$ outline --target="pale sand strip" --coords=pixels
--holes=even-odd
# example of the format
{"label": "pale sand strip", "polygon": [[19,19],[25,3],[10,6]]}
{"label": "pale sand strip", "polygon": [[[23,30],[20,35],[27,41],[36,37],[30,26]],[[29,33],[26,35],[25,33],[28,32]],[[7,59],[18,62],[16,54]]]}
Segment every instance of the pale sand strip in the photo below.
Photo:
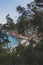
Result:
{"label": "pale sand strip", "polygon": [[30,39],[26,36],[20,35],[22,34],[17,34],[14,32],[9,32],[9,34],[18,38],[28,40]]}

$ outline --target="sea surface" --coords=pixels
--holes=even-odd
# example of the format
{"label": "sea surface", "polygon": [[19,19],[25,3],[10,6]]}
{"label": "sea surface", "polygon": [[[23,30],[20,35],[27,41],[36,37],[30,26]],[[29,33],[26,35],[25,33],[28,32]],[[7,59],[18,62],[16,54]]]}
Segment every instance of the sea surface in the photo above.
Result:
{"label": "sea surface", "polygon": [[18,45],[19,43],[19,42],[18,38],[14,37],[10,35],[8,35],[8,38],[9,42],[5,43],[4,47],[6,48],[9,47],[7,48],[12,48]]}

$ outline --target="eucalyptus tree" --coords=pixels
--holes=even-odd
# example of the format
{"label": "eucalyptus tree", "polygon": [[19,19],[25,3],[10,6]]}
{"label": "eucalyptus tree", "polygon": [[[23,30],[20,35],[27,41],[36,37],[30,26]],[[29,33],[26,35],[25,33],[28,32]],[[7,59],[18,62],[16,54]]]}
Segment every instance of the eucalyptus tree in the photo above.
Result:
{"label": "eucalyptus tree", "polygon": [[31,12],[27,10],[26,9],[26,8],[19,6],[17,7],[17,11],[18,11],[20,15],[18,19],[17,20],[19,33],[21,33],[21,34],[25,32],[23,31],[26,31],[28,35],[28,30],[30,26],[30,19],[32,19],[31,15],[30,14]]}
{"label": "eucalyptus tree", "polygon": [[14,30],[15,26],[13,19],[9,16],[11,15],[10,14],[6,15],[6,17],[7,23],[3,25],[3,29],[6,30]]}
{"label": "eucalyptus tree", "polygon": [[6,14],[7,23],[9,24],[14,23],[12,17],[11,19],[10,14],[8,14],[7,16]]}
{"label": "eucalyptus tree", "polygon": [[[17,23],[18,23],[18,29],[20,34],[23,34],[25,30],[29,38],[29,33],[28,32],[29,32],[29,30],[32,30],[33,34],[36,34],[38,36],[40,33],[43,33],[43,14],[40,13],[39,11],[37,11],[37,8],[35,7],[33,9],[30,8],[30,9],[26,9],[24,7],[19,6],[17,7],[17,10],[20,14],[19,18],[17,19]],[[31,38],[33,40],[33,37],[31,36]],[[30,10],[31,10],[31,13]],[[30,5],[29,5],[30,6]],[[37,34],[38,34],[38,35]],[[31,41],[31,40],[30,40]],[[33,45],[32,46],[33,46]]]}

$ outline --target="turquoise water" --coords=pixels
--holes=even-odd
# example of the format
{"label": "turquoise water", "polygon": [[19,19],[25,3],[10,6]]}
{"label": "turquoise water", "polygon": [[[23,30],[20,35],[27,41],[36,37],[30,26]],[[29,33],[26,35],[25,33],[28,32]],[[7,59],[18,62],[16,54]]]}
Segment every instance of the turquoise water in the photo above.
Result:
{"label": "turquoise water", "polygon": [[17,38],[13,36],[9,35],[5,32],[0,32],[0,43],[2,43],[3,47],[10,47],[8,48],[13,47],[14,47],[18,45],[19,42]]}
{"label": "turquoise water", "polygon": [[8,35],[8,40],[11,41],[7,43],[6,42],[5,47],[10,47],[8,48],[13,47],[14,47],[18,45],[19,41],[17,38],[12,36]]}

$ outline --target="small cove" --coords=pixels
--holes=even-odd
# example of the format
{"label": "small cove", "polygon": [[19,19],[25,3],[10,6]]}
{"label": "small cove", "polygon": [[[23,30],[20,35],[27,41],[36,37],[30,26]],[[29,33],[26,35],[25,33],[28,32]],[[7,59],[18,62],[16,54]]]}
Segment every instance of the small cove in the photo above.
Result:
{"label": "small cove", "polygon": [[5,47],[11,48],[16,46],[20,43],[19,42],[18,38],[14,37],[15,36],[8,35],[8,38],[9,42],[5,44]]}
{"label": "small cove", "polygon": [[0,37],[0,43],[2,44],[3,48],[12,48],[18,45],[19,43],[19,39],[13,36],[8,34],[5,32],[1,32]]}

